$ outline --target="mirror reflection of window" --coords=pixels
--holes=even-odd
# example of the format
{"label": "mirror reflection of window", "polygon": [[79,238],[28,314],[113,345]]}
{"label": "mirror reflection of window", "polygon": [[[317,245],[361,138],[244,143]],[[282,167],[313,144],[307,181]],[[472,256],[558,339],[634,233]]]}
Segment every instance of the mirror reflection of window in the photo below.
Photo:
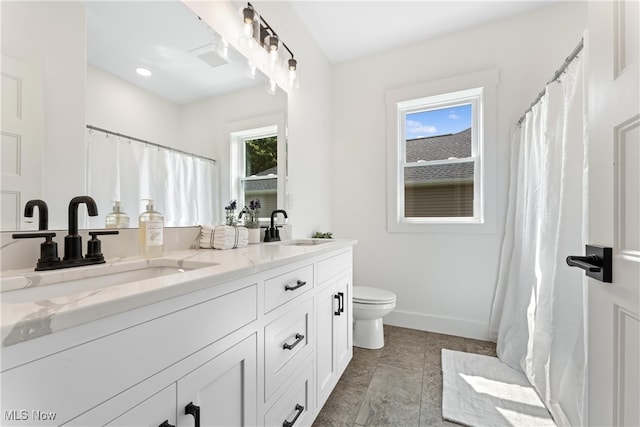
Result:
{"label": "mirror reflection of window", "polygon": [[244,172],[240,177],[242,194],[240,198],[240,202],[241,206],[248,206],[250,201],[254,199],[259,199],[261,203],[261,209],[262,217],[266,219],[265,215],[277,209],[278,168],[277,155],[277,134],[255,138],[248,138],[243,141],[245,164],[245,168]]}

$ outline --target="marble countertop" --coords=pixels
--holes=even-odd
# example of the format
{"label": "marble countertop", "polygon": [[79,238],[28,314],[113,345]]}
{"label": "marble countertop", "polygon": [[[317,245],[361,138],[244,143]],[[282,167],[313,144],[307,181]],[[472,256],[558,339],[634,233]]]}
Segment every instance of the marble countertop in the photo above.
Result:
{"label": "marble countertop", "polygon": [[[109,259],[106,264],[40,272],[30,270],[2,271],[2,287],[0,295],[1,320],[0,331],[1,346],[6,347],[78,325],[226,282],[324,253],[353,246],[357,241],[344,239],[332,239],[316,245],[296,245],[291,242],[264,243],[231,250],[198,249],[170,252],[159,258],[144,259],[140,257]],[[174,268],[175,273],[142,280],[136,280],[121,284],[102,285],[93,279],[84,282],[89,285],[85,289],[80,281],[90,275],[95,268],[109,269],[109,274],[132,268],[143,268],[149,266]],[[76,279],[81,286],[69,292],[68,288],[60,289]],[[181,267],[185,271],[177,272]]]}

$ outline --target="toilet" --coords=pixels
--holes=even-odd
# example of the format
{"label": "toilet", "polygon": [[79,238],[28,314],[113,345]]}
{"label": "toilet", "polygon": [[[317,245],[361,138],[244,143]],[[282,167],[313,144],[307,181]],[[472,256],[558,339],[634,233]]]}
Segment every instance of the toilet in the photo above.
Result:
{"label": "toilet", "polygon": [[392,292],[383,289],[361,286],[353,286],[353,317],[354,321],[353,342],[353,346],[369,349],[378,349],[384,347],[384,337],[382,317],[391,312],[396,307],[396,295]]}

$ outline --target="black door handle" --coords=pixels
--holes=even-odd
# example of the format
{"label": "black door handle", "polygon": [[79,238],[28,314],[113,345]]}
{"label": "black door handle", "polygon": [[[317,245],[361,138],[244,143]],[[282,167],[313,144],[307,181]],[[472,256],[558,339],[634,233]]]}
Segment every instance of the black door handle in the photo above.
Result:
{"label": "black door handle", "polygon": [[168,420],[165,420],[163,423],[158,426],[159,427],[175,427],[175,426],[170,424]]}
{"label": "black door handle", "polygon": [[295,408],[296,414],[292,421],[285,420],[282,425],[284,426],[282,427],[292,427],[295,423],[304,410],[304,406],[300,405],[301,404],[296,404]]}
{"label": "black door handle", "polygon": [[586,256],[568,256],[566,259],[567,265],[580,268],[584,270],[586,275],[603,282],[610,283],[612,282],[612,248],[593,245],[586,245],[585,250]]}
{"label": "black door handle", "polygon": [[340,307],[341,307],[340,300],[340,295],[336,294],[335,293],[334,297],[338,302],[338,307],[334,313],[334,315],[339,316],[340,316],[341,312]]}
{"label": "black door handle", "polygon": [[573,266],[578,267],[585,270],[589,272],[597,272],[601,271],[602,260],[598,257],[594,255],[590,255],[588,256],[568,256],[566,261],[569,266]]}
{"label": "black door handle", "polygon": [[189,404],[185,406],[185,414],[193,416],[195,421],[195,427],[200,427],[200,407],[196,405],[194,405],[192,401]]}

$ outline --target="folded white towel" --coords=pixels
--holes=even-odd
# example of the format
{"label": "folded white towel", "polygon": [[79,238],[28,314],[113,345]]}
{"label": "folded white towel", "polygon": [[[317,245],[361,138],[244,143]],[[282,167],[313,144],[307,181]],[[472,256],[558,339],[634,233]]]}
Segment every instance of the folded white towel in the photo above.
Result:
{"label": "folded white towel", "polygon": [[200,248],[230,249],[248,246],[248,229],[241,227],[226,226],[201,226],[200,244]]}

